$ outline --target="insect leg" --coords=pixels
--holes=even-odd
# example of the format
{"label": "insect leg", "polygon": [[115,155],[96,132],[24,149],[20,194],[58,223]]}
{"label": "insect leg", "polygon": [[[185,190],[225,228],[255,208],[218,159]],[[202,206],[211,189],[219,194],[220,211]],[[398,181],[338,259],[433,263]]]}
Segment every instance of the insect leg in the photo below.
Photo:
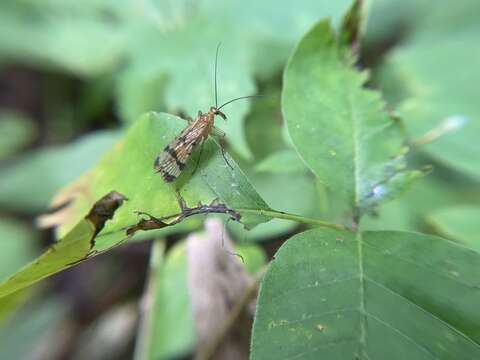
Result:
{"label": "insect leg", "polygon": [[220,141],[218,143],[220,147],[222,152],[222,156],[224,160],[230,169],[232,170],[234,169],[233,167],[228,160],[226,156],[226,152],[224,147],[222,143],[223,143],[226,136],[226,133],[219,129],[215,127],[213,127],[211,133],[214,136],[218,137]]}
{"label": "insect leg", "polygon": [[221,145],[220,145],[223,158],[226,163],[230,168],[232,170],[234,169],[232,165],[229,162],[226,156],[226,152],[224,147]]}
{"label": "insect leg", "polygon": [[211,135],[224,139],[226,137],[226,133],[220,129],[214,126],[213,126],[211,130]]}
{"label": "insect leg", "polygon": [[182,212],[182,213],[186,211],[188,208],[188,207],[185,200],[181,195],[179,191],[178,190],[175,192],[177,199],[178,203]]}
{"label": "insect leg", "polygon": [[200,149],[198,158],[194,169],[192,173],[192,177],[193,176],[198,168],[198,167],[200,163],[203,150],[204,145],[204,141],[202,141],[200,145]]}

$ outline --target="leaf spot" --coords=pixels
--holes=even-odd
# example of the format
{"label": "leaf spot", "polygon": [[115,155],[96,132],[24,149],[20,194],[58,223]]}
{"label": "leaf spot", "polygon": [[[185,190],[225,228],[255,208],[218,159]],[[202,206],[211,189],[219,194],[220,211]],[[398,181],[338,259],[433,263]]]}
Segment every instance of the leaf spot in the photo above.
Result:
{"label": "leaf spot", "polygon": [[459,277],[460,274],[456,271],[453,270],[449,272],[452,276]]}
{"label": "leaf spot", "polygon": [[383,197],[383,195],[387,192],[385,186],[383,185],[377,185],[372,188],[373,197],[378,199]]}

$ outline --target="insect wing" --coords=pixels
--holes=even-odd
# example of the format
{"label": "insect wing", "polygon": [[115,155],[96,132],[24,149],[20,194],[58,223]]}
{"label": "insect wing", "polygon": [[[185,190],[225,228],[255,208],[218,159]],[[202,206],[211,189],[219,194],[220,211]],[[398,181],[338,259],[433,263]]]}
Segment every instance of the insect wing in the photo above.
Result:
{"label": "insect wing", "polygon": [[162,174],[163,178],[168,182],[172,182],[180,175],[186,164],[195,146],[199,144],[202,140],[201,131],[195,123],[193,123],[182,131],[182,132],[173,142],[166,146],[162,152],[157,158],[154,165],[155,169]]}

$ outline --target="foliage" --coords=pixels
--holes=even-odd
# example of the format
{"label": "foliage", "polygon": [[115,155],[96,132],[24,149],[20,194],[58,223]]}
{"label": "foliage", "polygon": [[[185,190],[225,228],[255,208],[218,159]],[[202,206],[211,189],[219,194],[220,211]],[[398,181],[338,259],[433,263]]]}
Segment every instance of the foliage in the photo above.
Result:
{"label": "foliage", "polygon": [[[480,264],[479,115],[476,86],[479,81],[479,1],[465,0],[438,6],[426,1],[373,0],[369,6],[363,1],[261,1],[133,1],[92,0],[84,1],[4,1],[0,6],[0,79],[9,85],[13,95],[0,99],[0,209],[0,249],[0,357],[27,356],[52,339],[38,333],[51,322],[47,333],[58,336],[58,328],[69,329],[55,346],[47,346],[46,359],[68,354],[75,358],[95,338],[99,358],[120,343],[135,344],[135,359],[161,359],[189,355],[200,350],[195,342],[206,334],[221,334],[206,349],[220,357],[250,343],[250,359],[470,359],[480,357],[478,268]],[[189,272],[193,261],[184,235],[201,231],[206,216],[220,217],[236,242],[234,255],[225,248],[225,255],[243,259],[245,296],[225,305],[232,313],[218,320],[218,328],[206,328],[193,313],[194,304],[208,305],[206,299],[195,298]],[[187,117],[240,96],[260,93],[262,97],[234,102],[223,108],[229,120],[214,124],[227,133],[224,138],[211,136],[195,149],[178,179],[169,183],[153,170],[154,160],[187,124]],[[99,305],[85,315],[75,272],[86,259],[96,273],[81,275]],[[138,272],[120,262],[121,249],[145,249]],[[233,287],[221,269],[207,279],[224,292],[216,300],[226,302]],[[249,301],[259,287],[251,337],[242,343],[242,332],[249,333],[253,312]],[[40,284],[58,285],[31,291],[30,286],[60,271],[60,275]],[[142,304],[133,321],[119,309],[135,308]],[[55,234],[34,230],[33,225],[55,226]],[[108,278],[109,291],[97,289],[99,279]],[[67,319],[65,308],[71,308],[79,319]],[[30,346],[19,348],[23,333]],[[218,104],[214,90],[214,79],[218,79]],[[214,49],[221,42],[217,65]],[[93,258],[106,251],[116,255]],[[27,82],[17,73],[29,73]],[[110,336],[111,327],[122,329]]]}
{"label": "foliage", "polygon": [[[368,358],[410,359],[437,358],[476,358],[480,353],[478,342],[476,304],[479,294],[477,277],[471,271],[479,264],[478,253],[440,238],[407,232],[381,231],[356,233],[316,229],[294,236],[280,249],[265,278],[260,292],[252,346],[252,359],[263,359],[270,356],[287,359],[293,357],[311,359],[320,357],[325,359]],[[447,253],[449,264],[444,267]]]}

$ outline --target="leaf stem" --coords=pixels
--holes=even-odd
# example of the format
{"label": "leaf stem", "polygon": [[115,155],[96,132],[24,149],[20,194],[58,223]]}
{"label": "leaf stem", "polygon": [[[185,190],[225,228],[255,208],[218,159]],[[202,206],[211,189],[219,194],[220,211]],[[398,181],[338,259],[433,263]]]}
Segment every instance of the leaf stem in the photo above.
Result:
{"label": "leaf stem", "polygon": [[437,127],[431,129],[426,133],[418,139],[413,141],[413,145],[418,146],[422,146],[432,142],[438,138],[457,130],[461,128],[467,124],[468,118],[459,115],[456,115],[445,118]]}
{"label": "leaf stem", "polygon": [[292,214],[284,212],[271,209],[267,210],[259,209],[242,209],[238,208],[235,210],[240,213],[249,214],[253,214],[260,215],[272,218],[290,220],[306,224],[315,225],[334,229],[342,231],[350,231],[352,230],[343,225],[330,223],[319,219],[315,219],[306,217],[300,215]]}

